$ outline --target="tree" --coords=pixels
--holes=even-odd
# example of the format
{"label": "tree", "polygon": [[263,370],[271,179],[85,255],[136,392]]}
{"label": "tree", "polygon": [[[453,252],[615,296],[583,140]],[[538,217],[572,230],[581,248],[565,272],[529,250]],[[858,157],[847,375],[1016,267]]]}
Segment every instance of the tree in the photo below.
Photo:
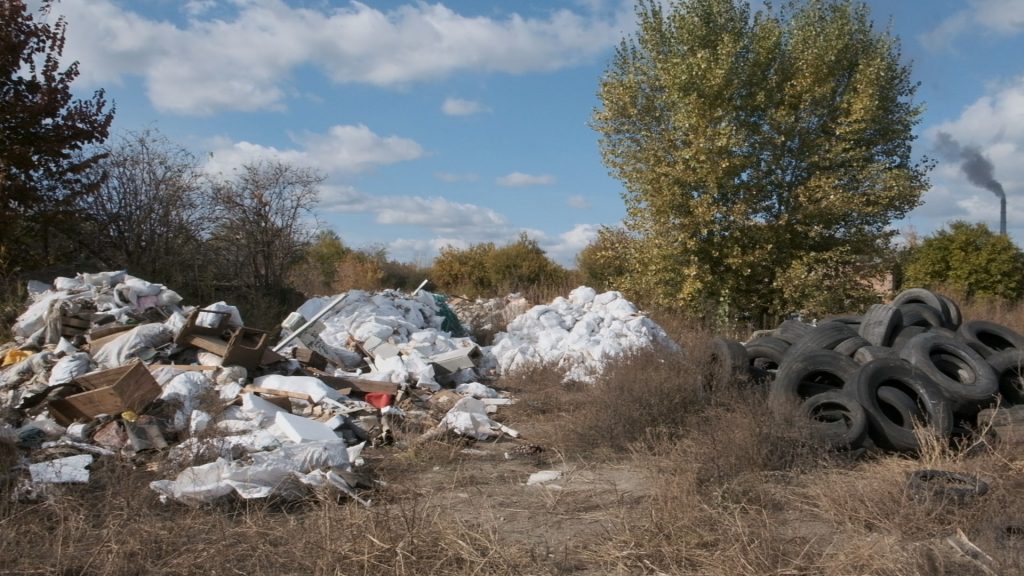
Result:
{"label": "tree", "polygon": [[91,153],[86,148],[105,141],[114,113],[113,108],[107,109],[104,90],[98,90],[88,100],[72,99],[71,85],[79,73],[77,62],[64,67],[60,62],[65,40],[66,23],[61,17],[52,24],[44,22],[53,0],[43,0],[36,19],[23,0],[6,0],[0,4],[0,267],[8,271],[17,267],[43,264],[50,256],[48,246],[52,233],[67,230],[75,221],[73,208],[77,199],[96,190],[98,176],[91,169],[103,153]]}
{"label": "tree", "polygon": [[102,148],[104,157],[95,167],[106,176],[96,193],[85,197],[79,202],[80,212],[90,225],[80,241],[107,267],[122,267],[142,277],[185,289],[200,284],[197,255],[212,228],[212,208],[209,201],[209,186],[193,155],[183,148],[173,144],[155,130],[124,134],[115,145]]}
{"label": "tree", "polygon": [[263,161],[243,165],[231,180],[223,179],[212,184],[212,199],[216,213],[216,226],[208,244],[214,253],[214,258],[222,264],[221,273],[224,280],[254,292],[277,290],[286,288],[289,269],[302,260],[305,251],[312,239],[315,227],[311,221],[312,211],[318,200],[318,186],[325,178],[314,170],[275,161]]}
{"label": "tree", "polygon": [[1000,297],[1017,301],[1024,293],[1024,253],[1006,236],[992,232],[984,223],[972,224],[962,221],[954,221],[944,228],[925,238],[916,246],[910,248],[904,275],[904,285],[951,289],[968,297]]}
{"label": "tree", "polygon": [[472,297],[491,296],[538,287],[548,287],[561,282],[566,278],[566,272],[561,266],[550,260],[538,244],[524,233],[516,241],[499,248],[492,243],[481,243],[462,249],[449,246],[442,249],[440,254],[434,261],[430,276],[441,289],[466,295]]}
{"label": "tree", "polygon": [[586,285],[600,291],[610,290],[619,288],[617,283],[627,276],[629,269],[628,262],[633,240],[628,231],[622,228],[601,227],[598,231],[597,237],[582,250],[578,254],[576,258],[576,267],[580,275],[580,280]]}
{"label": "tree", "polygon": [[627,229],[635,236],[636,247],[621,285],[655,304],[704,311],[709,305],[768,319],[802,307],[801,277],[823,264],[835,269],[813,276],[822,291],[858,292],[858,285],[881,272],[894,232],[887,226],[917,205],[927,185],[928,163],[911,160],[912,131],[922,110],[911,101],[916,90],[908,66],[901,63],[898,40],[887,32],[874,31],[865,5],[848,0],[809,0],[754,13],[740,0],[679,0],[668,2],[639,0],[637,33],[622,41],[600,84],[601,107],[592,116],[605,164],[624,185]]}

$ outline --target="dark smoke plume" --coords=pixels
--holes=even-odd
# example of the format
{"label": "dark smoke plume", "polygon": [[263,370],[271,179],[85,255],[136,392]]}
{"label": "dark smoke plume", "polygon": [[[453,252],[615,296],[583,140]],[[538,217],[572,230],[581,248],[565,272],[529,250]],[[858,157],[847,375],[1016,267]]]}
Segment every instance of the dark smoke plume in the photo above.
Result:
{"label": "dark smoke plume", "polygon": [[936,149],[939,155],[950,161],[961,161],[960,167],[971,183],[992,192],[1000,198],[1005,200],[1005,194],[1002,186],[993,176],[994,168],[992,163],[979,152],[978,148],[971,146],[961,146],[949,133],[939,131],[937,135]]}

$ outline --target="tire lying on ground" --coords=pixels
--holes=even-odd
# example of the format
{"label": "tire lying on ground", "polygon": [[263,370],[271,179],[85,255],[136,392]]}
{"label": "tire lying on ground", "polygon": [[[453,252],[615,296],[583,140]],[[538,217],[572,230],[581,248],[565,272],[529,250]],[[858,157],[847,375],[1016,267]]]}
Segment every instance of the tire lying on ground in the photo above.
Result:
{"label": "tire lying on ground", "polygon": [[902,323],[904,327],[917,326],[925,328],[939,327],[946,328],[949,324],[949,319],[939,310],[930,305],[917,302],[912,302],[899,305],[898,307],[902,316]]}
{"label": "tire lying on ground", "polygon": [[711,340],[711,350],[708,365],[701,382],[702,391],[710,391],[719,382],[728,382],[733,383],[744,380],[749,376],[749,362],[746,348],[738,341],[720,337],[716,337]]}
{"label": "tire lying on ground", "polygon": [[835,351],[846,356],[853,357],[860,348],[870,346],[870,343],[866,340],[859,336],[854,336],[846,340],[845,340],[834,347]]}
{"label": "tire lying on ground", "polygon": [[811,421],[812,430],[814,434],[828,443],[830,447],[837,449],[854,449],[861,446],[867,435],[867,419],[864,409],[855,398],[845,392],[834,390],[814,395],[804,401],[799,408],[801,416]]}
{"label": "tire lying on ground", "polygon": [[790,345],[788,342],[772,336],[763,336],[754,339],[745,344],[751,376],[757,381],[762,383],[769,382],[773,379]]}
{"label": "tire lying on ground", "polygon": [[898,353],[890,347],[872,346],[868,345],[860,348],[852,355],[855,362],[862,365],[881,358],[898,358]]}
{"label": "tire lying on ground", "polygon": [[999,392],[1003,399],[1005,404],[1015,405],[1024,403],[1024,350],[1018,349],[1006,349],[989,356],[986,360],[995,373],[998,382]]}
{"label": "tire lying on ground", "polygon": [[926,469],[913,472],[908,479],[908,489],[914,498],[920,500],[935,500],[952,502],[958,504],[964,504],[974,498],[985,495],[989,490],[989,484],[977,476],[942,470]]}
{"label": "tire lying on ground", "polygon": [[957,337],[981,355],[986,358],[998,352],[1009,349],[1024,349],[1024,336],[1005,326],[987,321],[969,321],[961,325],[957,332]]}
{"label": "tire lying on ground", "polygon": [[859,330],[859,335],[866,339],[874,346],[889,346],[902,326],[902,316],[900,310],[895,306],[884,304],[873,304],[864,315]]}
{"label": "tire lying on ground", "polygon": [[858,370],[858,365],[850,358],[832,350],[811,350],[797,356],[786,355],[769,390],[769,404],[776,410],[783,411],[792,406],[798,406],[810,397],[826,392],[840,390],[848,386]]}
{"label": "tire lying on ground", "polygon": [[[953,422],[952,407],[938,386],[919,370],[905,361],[894,358],[882,358],[863,365],[857,373],[849,389],[863,407],[867,417],[870,435],[879,446],[893,450],[912,452],[920,448],[919,440],[915,434],[914,423],[919,422],[938,437],[949,438]],[[888,392],[882,391],[888,400],[880,399],[879,389],[891,388],[910,400],[915,408],[908,422],[901,408],[908,408],[910,404]],[[900,402],[898,407],[889,402]]]}
{"label": "tire lying on ground", "polygon": [[990,402],[998,391],[998,381],[992,367],[976,352],[963,342],[933,333],[924,333],[911,338],[900,352],[900,356],[936,383],[952,404],[954,411],[969,413]]}
{"label": "tire lying on ground", "polygon": [[894,337],[890,348],[898,353],[906,344],[909,340],[918,335],[930,331],[924,327],[915,325],[903,327]]}

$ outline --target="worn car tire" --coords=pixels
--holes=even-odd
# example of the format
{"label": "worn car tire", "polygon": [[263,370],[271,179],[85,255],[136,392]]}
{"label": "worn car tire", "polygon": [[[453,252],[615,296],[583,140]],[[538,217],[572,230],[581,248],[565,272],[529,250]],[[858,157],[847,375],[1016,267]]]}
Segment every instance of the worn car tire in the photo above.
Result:
{"label": "worn car tire", "polygon": [[811,421],[811,429],[814,434],[828,443],[830,447],[837,449],[854,449],[861,446],[867,435],[867,419],[864,409],[851,394],[840,391],[829,391],[809,397],[801,405],[800,414]]}
{"label": "worn car tire", "polygon": [[948,316],[941,311],[930,305],[918,302],[911,302],[898,305],[902,316],[902,323],[904,327],[917,326],[929,329],[933,327],[947,327],[949,322]]}
{"label": "worn car tire", "polygon": [[845,388],[854,377],[859,366],[850,358],[832,350],[810,350],[798,356],[786,355],[769,390],[769,402],[773,409],[784,410],[788,407],[802,404],[806,399],[821,393]]}
{"label": "worn car tire", "polygon": [[948,317],[949,321],[946,327],[952,330],[957,330],[961,325],[963,321],[963,318],[961,310],[958,304],[952,299],[940,294],[939,297],[947,305]]}
{"label": "worn car tire", "polygon": [[772,381],[790,345],[789,343],[773,336],[762,336],[748,342],[744,345],[747,353],[749,370],[753,378],[760,383],[766,383]]}
{"label": "worn car tire", "polygon": [[918,500],[937,500],[943,502],[951,502],[957,504],[964,504],[973,499],[985,495],[989,490],[988,483],[976,476],[943,470],[926,469],[913,472],[909,477],[907,487],[911,495]]}
{"label": "worn car tire", "polygon": [[981,355],[986,358],[1000,351],[1010,349],[1024,349],[1024,336],[1005,326],[993,322],[973,320],[963,323],[957,331],[957,337]]}
{"label": "worn car tire", "polygon": [[864,347],[870,346],[869,342],[858,335],[847,339],[835,346],[834,350],[842,355],[853,357],[858,350]]}
{"label": "worn car tire", "polygon": [[874,346],[889,346],[902,326],[902,316],[900,310],[895,306],[884,304],[874,304],[867,311],[859,328],[859,334]]}
{"label": "worn car tire", "polygon": [[861,365],[883,358],[899,358],[898,353],[890,347],[872,346],[868,345],[860,348],[854,353],[853,358],[855,362]]}
{"label": "worn car tire", "polygon": [[930,331],[922,326],[907,326],[899,330],[892,342],[890,348],[898,353],[906,344],[909,340],[918,335]]}
{"label": "worn car tire", "polygon": [[814,326],[810,325],[795,319],[787,319],[781,323],[776,329],[774,336],[791,344],[794,344],[810,333]]}
{"label": "worn car tire", "polygon": [[999,391],[1005,404],[1019,405],[1024,403],[1024,350],[1018,349],[1007,349],[989,356],[986,360],[993,369],[999,383]]}
{"label": "worn car tire", "polygon": [[968,413],[993,399],[998,390],[998,381],[992,367],[976,352],[961,341],[930,333],[922,333],[909,340],[900,352],[900,356],[929,377],[950,400],[955,411]]}
{"label": "worn car tire", "polygon": [[893,450],[912,452],[921,448],[913,427],[904,426],[904,415],[900,415],[900,421],[894,419],[891,407],[884,406],[879,397],[879,389],[885,387],[894,388],[911,399],[916,409],[910,421],[919,421],[934,434],[942,438],[948,438],[953,424],[952,407],[938,386],[919,370],[901,359],[883,358],[868,363],[861,367],[854,380],[851,389],[865,410],[869,425],[869,433],[877,445]]}
{"label": "worn car tire", "polygon": [[804,337],[791,345],[787,351],[787,355],[797,356],[811,350],[824,349],[833,349],[846,340],[858,336],[857,331],[848,325],[837,322],[826,322],[812,328]]}
{"label": "worn car tire", "polygon": [[918,303],[927,305],[939,312],[940,316],[944,320],[943,325],[948,327],[952,326],[952,315],[946,299],[941,295],[930,290],[919,288],[911,288],[901,292],[893,299],[892,304],[898,307],[907,304],[911,304]]}

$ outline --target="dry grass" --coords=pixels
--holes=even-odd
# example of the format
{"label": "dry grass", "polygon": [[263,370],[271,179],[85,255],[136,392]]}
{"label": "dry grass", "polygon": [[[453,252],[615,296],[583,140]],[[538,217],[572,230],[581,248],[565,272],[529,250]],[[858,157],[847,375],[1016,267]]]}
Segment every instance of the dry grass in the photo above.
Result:
{"label": "dry grass", "polygon": [[[366,451],[368,468],[381,484],[365,496],[374,502],[370,508],[324,495],[300,501],[228,502],[197,508],[161,503],[147,486],[152,474],[111,459],[99,461],[90,485],[59,488],[39,502],[17,502],[0,493],[0,573],[101,574],[581,574],[822,575],[1024,574],[1024,454],[983,445],[957,449],[929,440],[918,457],[871,455],[858,458],[826,450],[789,416],[775,416],[765,409],[764,391],[747,383],[719,378],[706,387],[709,333],[681,322],[660,321],[686,349],[685,354],[642,353],[617,361],[596,384],[563,383],[561,372],[543,366],[503,378],[498,386],[512,391],[520,402],[500,410],[498,418],[549,449],[535,461],[507,461],[500,455],[515,442],[476,443],[447,439]],[[964,503],[915,497],[907,488],[908,474],[926,467],[977,474],[991,483],[990,493]],[[539,469],[559,469],[565,476],[561,489],[524,487],[526,476]],[[991,558],[981,565],[957,552],[948,540],[960,530]]]}

